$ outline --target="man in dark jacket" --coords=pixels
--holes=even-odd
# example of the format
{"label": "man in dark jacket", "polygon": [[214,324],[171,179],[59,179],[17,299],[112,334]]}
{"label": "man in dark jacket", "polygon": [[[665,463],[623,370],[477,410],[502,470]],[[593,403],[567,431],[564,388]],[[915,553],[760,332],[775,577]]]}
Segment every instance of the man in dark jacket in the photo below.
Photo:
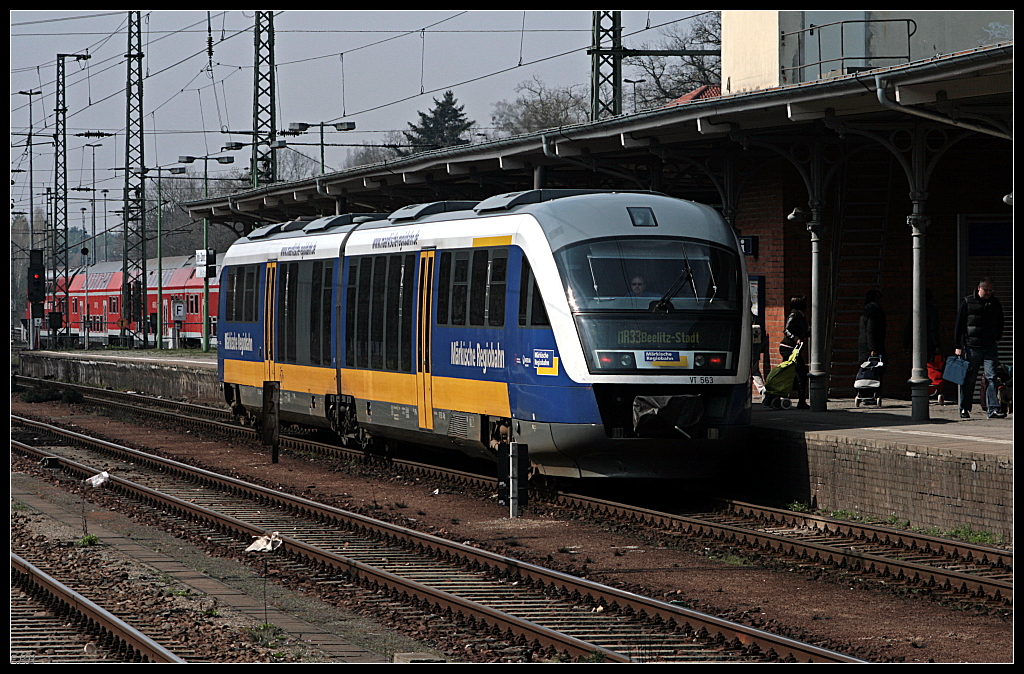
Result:
{"label": "man in dark jacket", "polygon": [[[990,382],[995,381],[995,374],[999,364],[997,346],[1003,334],[1004,325],[1003,312],[1000,301],[994,295],[994,285],[989,277],[981,278],[976,291],[962,300],[958,310],[954,331],[955,354],[964,357],[970,364],[964,383],[960,388],[960,416],[965,419],[970,418],[977,374],[982,369]],[[989,418],[1001,418],[1007,415],[1001,411],[995,386],[989,386],[986,393]]]}

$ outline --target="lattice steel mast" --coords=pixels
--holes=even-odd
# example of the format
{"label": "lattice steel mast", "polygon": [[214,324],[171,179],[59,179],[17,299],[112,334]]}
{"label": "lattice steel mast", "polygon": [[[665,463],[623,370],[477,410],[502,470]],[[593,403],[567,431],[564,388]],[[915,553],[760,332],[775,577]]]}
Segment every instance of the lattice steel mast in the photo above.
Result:
{"label": "lattice steel mast", "polygon": [[622,111],[622,74],[621,11],[593,11],[592,47],[589,51],[592,57],[591,90],[591,121],[597,121],[603,117],[620,115]]}
{"label": "lattice steel mast", "polygon": [[141,11],[130,11],[128,24],[126,132],[125,153],[125,166],[123,252],[122,317],[134,322],[134,328],[129,325],[122,327],[122,336],[135,341],[140,335],[143,348],[147,346],[146,285],[147,278],[144,218],[145,214],[145,170],[143,124],[143,62],[141,20]]}
{"label": "lattice steel mast", "polygon": [[277,132],[276,127],[274,39],[273,11],[257,11],[255,19],[254,40],[255,53],[254,59],[253,140],[252,149],[251,172],[253,188],[277,181],[275,145]]}

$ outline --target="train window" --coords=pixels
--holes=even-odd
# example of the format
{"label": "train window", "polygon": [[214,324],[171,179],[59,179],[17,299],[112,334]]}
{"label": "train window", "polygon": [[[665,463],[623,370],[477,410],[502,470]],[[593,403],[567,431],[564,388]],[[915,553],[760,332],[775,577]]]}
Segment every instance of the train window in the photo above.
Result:
{"label": "train window", "polygon": [[119,314],[119,297],[115,296],[109,296],[108,299],[108,313],[113,314]]}
{"label": "train window", "polygon": [[488,312],[487,325],[493,327],[504,327],[504,322],[507,264],[507,250],[495,250],[491,261],[490,276],[488,286]]}
{"label": "train window", "polygon": [[469,281],[469,252],[456,253],[455,259],[451,306],[451,325],[466,325],[466,305],[468,297]]}
{"label": "train window", "polygon": [[[333,269],[331,264],[324,264],[320,289],[321,294],[320,329],[320,363],[327,366],[331,366],[331,320],[333,313],[332,297],[333,283]],[[314,276],[314,281],[318,277]]]}
{"label": "train window", "polygon": [[528,261],[524,255],[521,270],[519,306],[519,325],[523,327],[537,327],[550,325],[539,288]]}
{"label": "train window", "polygon": [[297,363],[297,327],[298,321],[299,263],[290,263],[280,265],[280,274],[278,284],[279,328],[279,348],[278,357],[282,362]]}
{"label": "train window", "polygon": [[705,242],[653,237],[630,237],[587,242],[565,248],[557,252],[555,258],[565,283],[570,306],[575,311],[650,311],[652,303],[664,298],[666,310],[710,309],[737,309],[739,294],[738,272],[740,267],[735,252]]}
{"label": "train window", "polygon": [[483,326],[485,322],[486,293],[487,289],[488,250],[475,250],[473,254],[470,294],[469,324],[473,326]]}
{"label": "train window", "polygon": [[356,341],[356,366],[362,368],[369,367],[369,350],[370,332],[369,325],[371,301],[370,289],[372,278],[372,258],[364,258],[360,261],[357,294]]}
{"label": "train window", "polygon": [[440,256],[438,264],[438,276],[437,309],[436,313],[438,325],[446,325],[449,321],[451,270],[452,253],[448,252],[444,252]]}
{"label": "train window", "polygon": [[324,299],[321,290],[323,271],[323,262],[318,260],[313,262],[312,269],[312,279],[313,287],[310,296],[310,311],[308,328],[309,342],[309,352],[311,364],[316,365],[321,365],[321,349],[323,314],[323,303]]}
{"label": "train window", "polygon": [[316,259],[313,263],[312,278],[312,291],[309,295],[309,361],[311,365],[323,365],[324,314],[325,310],[323,286],[324,282],[324,262]]}
{"label": "train window", "polygon": [[235,303],[240,299],[241,293],[237,292],[236,288],[236,284],[239,278],[239,271],[236,267],[227,268],[227,273],[225,277],[225,281],[222,287],[222,291],[224,295],[224,303],[225,309],[223,313],[223,320],[231,322],[236,321],[236,314]]}
{"label": "train window", "polygon": [[370,335],[370,369],[382,369],[384,360],[384,333],[386,278],[387,257],[383,256],[375,257],[373,268],[372,297]]}
{"label": "train window", "polygon": [[387,282],[387,296],[384,304],[386,308],[385,317],[385,346],[384,369],[399,370],[399,328],[401,321],[401,305],[403,262],[401,255],[393,255],[388,257]]}
{"label": "train window", "polygon": [[541,295],[539,285],[534,277],[532,284],[533,288],[531,301],[530,326],[550,326],[550,324],[543,299]]}
{"label": "train window", "polygon": [[354,367],[356,363],[356,321],[358,265],[357,260],[352,260],[349,266],[348,277],[348,284],[346,298],[345,361],[348,366]]}
{"label": "train window", "polygon": [[247,322],[255,322],[257,319],[257,267],[253,265],[244,266],[243,301],[242,305],[243,309],[241,320]]}

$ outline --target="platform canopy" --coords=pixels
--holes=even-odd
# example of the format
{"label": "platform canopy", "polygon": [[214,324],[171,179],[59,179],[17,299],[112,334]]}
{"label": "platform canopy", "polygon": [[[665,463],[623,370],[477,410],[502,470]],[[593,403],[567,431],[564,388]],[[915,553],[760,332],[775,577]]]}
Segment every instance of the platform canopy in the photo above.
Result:
{"label": "platform canopy", "polygon": [[1013,42],[930,59],[764,90],[683,101],[662,108],[476,144],[419,153],[391,161],[352,168],[312,178],[186,203],[191,216],[233,226],[241,235],[265,223],[353,212],[389,213],[410,204],[448,200],[475,201],[497,194],[534,188],[649,189],[718,206],[723,202],[723,183],[728,177],[725,158],[741,150],[746,153],[764,152],[765,143],[781,148],[811,133],[823,132],[836,136],[853,127],[878,133],[927,121],[942,128],[975,130],[982,137],[1012,140],[1013,88]]}

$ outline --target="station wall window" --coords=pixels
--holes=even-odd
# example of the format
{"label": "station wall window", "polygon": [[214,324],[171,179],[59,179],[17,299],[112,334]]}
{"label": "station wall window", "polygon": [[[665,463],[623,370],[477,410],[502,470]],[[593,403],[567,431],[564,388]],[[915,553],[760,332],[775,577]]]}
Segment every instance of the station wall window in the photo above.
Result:
{"label": "station wall window", "polygon": [[437,325],[481,327],[503,327],[504,323],[508,254],[507,248],[479,248],[470,250],[461,250],[441,253],[438,268]]}
{"label": "station wall window", "polygon": [[416,288],[415,281],[416,254],[397,254],[359,257],[352,259],[349,265],[345,312],[345,361],[348,367],[394,371],[412,372],[413,308]]}

